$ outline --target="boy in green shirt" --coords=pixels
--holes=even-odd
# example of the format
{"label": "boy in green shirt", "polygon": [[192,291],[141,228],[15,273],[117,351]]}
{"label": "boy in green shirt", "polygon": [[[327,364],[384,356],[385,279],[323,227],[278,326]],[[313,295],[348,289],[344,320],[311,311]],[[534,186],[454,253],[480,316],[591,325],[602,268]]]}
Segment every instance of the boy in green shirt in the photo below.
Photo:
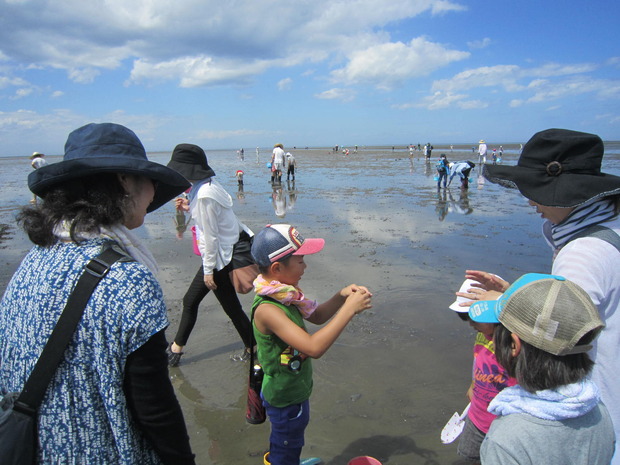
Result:
{"label": "boy in green shirt", "polygon": [[[264,460],[272,465],[297,465],[304,445],[304,432],[309,420],[309,399],[312,389],[312,368],[310,359],[321,357],[335,341],[354,316],[371,307],[371,294],[367,288],[353,284],[344,288],[327,301],[321,304],[306,298],[298,285],[306,267],[303,256],[321,251],[325,243],[323,239],[306,239],[290,224],[269,225],[255,236],[252,247],[252,254],[261,271],[254,283],[256,294],[252,307],[254,336],[257,342],[258,358],[264,370],[264,376],[261,396],[271,423],[270,449]],[[316,324],[329,323],[313,334],[308,334],[303,320]]]}

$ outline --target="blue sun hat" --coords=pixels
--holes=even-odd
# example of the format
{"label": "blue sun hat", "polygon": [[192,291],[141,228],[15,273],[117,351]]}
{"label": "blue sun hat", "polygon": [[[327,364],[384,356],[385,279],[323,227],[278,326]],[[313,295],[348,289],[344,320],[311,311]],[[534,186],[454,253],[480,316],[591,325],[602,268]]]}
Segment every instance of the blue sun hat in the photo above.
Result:
{"label": "blue sun hat", "polygon": [[469,316],[473,321],[481,323],[500,323],[524,341],[546,352],[556,355],[566,355],[586,352],[592,348],[591,344],[579,344],[582,337],[591,331],[598,333],[604,328],[604,324],[600,318],[598,310],[586,292],[576,284],[560,276],[534,273],[529,273],[516,280],[498,300],[473,302],[469,309]]}
{"label": "blue sun hat", "polygon": [[44,166],[30,173],[28,177],[28,186],[33,193],[43,198],[49,190],[64,183],[83,177],[101,173],[123,173],[150,178],[157,183],[153,201],[148,207],[147,212],[152,212],[190,187],[189,182],[178,172],[165,166],[148,160],[142,143],[133,131],[121,125],[112,123],[91,123],[75,130],[70,133],[66,142],[63,161]]}

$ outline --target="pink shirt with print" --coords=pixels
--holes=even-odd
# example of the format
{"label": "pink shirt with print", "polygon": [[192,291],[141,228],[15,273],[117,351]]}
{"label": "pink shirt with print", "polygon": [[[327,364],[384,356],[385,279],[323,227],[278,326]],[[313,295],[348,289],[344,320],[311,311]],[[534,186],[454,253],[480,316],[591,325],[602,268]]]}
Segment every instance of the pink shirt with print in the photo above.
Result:
{"label": "pink shirt with print", "polygon": [[473,373],[472,377],[473,381],[473,395],[471,401],[471,406],[469,412],[469,417],[475,426],[484,433],[486,434],[495,416],[487,411],[488,406],[492,399],[502,390],[506,387],[512,386],[516,384],[516,379],[509,377],[502,366],[498,363],[495,357],[493,341],[480,332],[477,332],[473,353],[474,353]]}

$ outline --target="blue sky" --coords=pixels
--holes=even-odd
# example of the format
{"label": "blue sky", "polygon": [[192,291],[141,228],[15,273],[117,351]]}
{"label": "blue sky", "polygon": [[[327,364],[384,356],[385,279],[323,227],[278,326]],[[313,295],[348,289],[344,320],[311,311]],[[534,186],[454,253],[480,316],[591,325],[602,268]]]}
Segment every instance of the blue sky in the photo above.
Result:
{"label": "blue sky", "polygon": [[490,142],[523,142],[540,129],[560,127],[596,133],[606,140],[620,140],[620,3],[615,0],[588,1],[384,0],[131,0],[0,0],[0,156],[27,155],[34,151],[61,154],[68,132],[87,123],[110,121],[126,125],[138,134],[148,151],[169,151],[179,142],[197,143],[206,149],[270,147],[281,141],[285,146],[386,145],[416,143],[476,143],[481,137]]}

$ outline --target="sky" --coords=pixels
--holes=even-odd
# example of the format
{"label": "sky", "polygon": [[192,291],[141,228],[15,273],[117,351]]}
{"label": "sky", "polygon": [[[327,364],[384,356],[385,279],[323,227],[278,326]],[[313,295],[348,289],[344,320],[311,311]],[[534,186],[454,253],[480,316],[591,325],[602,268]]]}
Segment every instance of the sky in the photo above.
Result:
{"label": "sky", "polygon": [[35,151],[61,155],[69,132],[91,122],[115,122],[129,127],[139,136],[148,151],[171,151],[177,143],[195,143],[206,149],[270,148],[277,142],[292,147],[434,144],[476,144],[481,137],[489,143],[526,142],[536,131],[556,127],[596,133],[606,140],[620,140],[620,3],[616,0],[516,0],[199,0],[0,0],[0,156],[23,156]]}

